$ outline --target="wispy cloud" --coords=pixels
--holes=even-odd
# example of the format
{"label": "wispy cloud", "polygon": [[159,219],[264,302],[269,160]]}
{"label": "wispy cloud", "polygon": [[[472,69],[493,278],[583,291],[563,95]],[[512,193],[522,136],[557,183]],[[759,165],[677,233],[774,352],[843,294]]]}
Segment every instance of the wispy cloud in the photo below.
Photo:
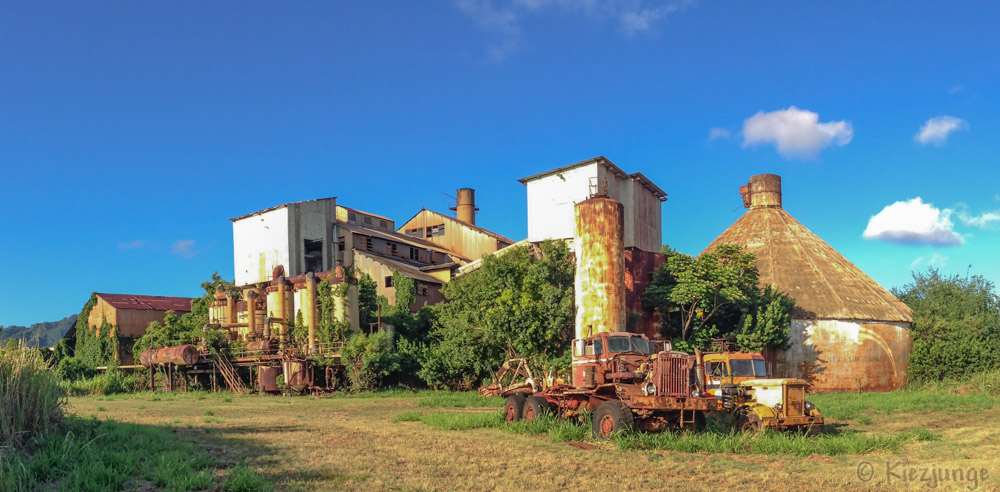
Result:
{"label": "wispy cloud", "polygon": [[991,228],[1000,224],[1000,211],[993,211],[987,212],[977,215],[970,214],[964,209],[960,209],[957,214],[957,216],[963,225],[981,228]]}
{"label": "wispy cloud", "polygon": [[864,239],[886,241],[907,244],[926,244],[938,246],[956,246],[962,244],[963,239],[954,229],[954,224],[950,218],[953,211],[949,209],[939,209],[928,203],[924,203],[920,196],[906,201],[899,201],[887,206],[877,214],[871,217],[863,234]]}
{"label": "wispy cloud", "polygon": [[910,265],[910,269],[914,270],[921,266],[925,265],[929,267],[940,268],[946,267],[949,259],[947,256],[939,253],[932,253],[931,255],[921,256],[915,259]]}
{"label": "wispy cloud", "polygon": [[709,129],[709,140],[722,139],[728,139],[731,135],[730,131],[726,129],[717,127]]}
{"label": "wispy cloud", "polygon": [[198,253],[193,248],[195,244],[195,240],[179,240],[174,242],[171,248],[171,253],[186,259],[193,258]]}
{"label": "wispy cloud", "polygon": [[790,108],[768,112],[761,111],[744,121],[743,129],[744,147],[767,143],[774,144],[782,156],[794,158],[807,158],[814,157],[822,150],[832,145],[843,146],[849,143],[853,137],[853,127],[849,121],[841,121],[819,122],[819,114],[790,105]]}
{"label": "wispy cloud", "polygon": [[951,134],[957,131],[968,129],[968,124],[964,120],[951,116],[943,115],[928,119],[921,127],[918,132],[914,137],[915,141],[923,145],[932,144],[939,146],[944,145]]}
{"label": "wispy cloud", "polygon": [[147,245],[148,241],[144,240],[135,240],[128,242],[119,242],[116,246],[120,249],[133,249],[140,248]]}
{"label": "wispy cloud", "polygon": [[523,42],[523,34],[521,24],[523,18],[547,11],[553,11],[562,14],[581,14],[601,19],[608,19],[618,24],[623,34],[631,36],[637,33],[653,31],[656,25],[666,19],[670,14],[681,11],[693,4],[692,0],[454,0],[458,9],[476,22],[482,30],[494,37],[488,46],[488,55],[491,60],[497,62],[502,61],[518,50]]}

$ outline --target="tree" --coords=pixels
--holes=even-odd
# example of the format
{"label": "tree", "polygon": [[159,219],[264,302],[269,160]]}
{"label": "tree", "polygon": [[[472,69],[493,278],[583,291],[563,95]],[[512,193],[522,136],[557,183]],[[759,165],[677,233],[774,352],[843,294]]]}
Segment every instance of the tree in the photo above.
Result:
{"label": "tree", "polygon": [[643,294],[643,306],[657,309],[664,318],[663,334],[675,340],[675,346],[682,350],[707,347],[711,339],[722,336],[734,337],[742,349],[759,351],[766,345],[779,348],[786,346],[794,303],[785,295],[771,288],[761,290],[758,285],[758,274],[755,264],[755,256],[734,245],[721,245],[713,252],[694,257],[680,253],[665,245],[660,250],[668,255],[667,262],[655,271],[650,285]]}
{"label": "tree", "polygon": [[912,282],[892,292],[912,309],[913,320],[910,331],[913,344],[909,368],[909,377],[918,381],[934,381],[949,377],[960,377],[1000,368],[1000,302],[993,283],[978,275],[967,277],[941,275],[938,270],[931,268],[926,273],[914,272]]}
{"label": "tree", "polygon": [[434,323],[428,337],[429,343],[422,361],[421,377],[431,386],[470,387],[499,367],[506,358],[528,357],[544,365],[559,358],[566,350],[573,331],[573,287],[574,263],[564,242],[546,241],[539,245],[539,256],[535,256],[530,246],[513,247],[501,255],[486,256],[480,269],[453,280],[441,290],[449,302],[433,305]]}

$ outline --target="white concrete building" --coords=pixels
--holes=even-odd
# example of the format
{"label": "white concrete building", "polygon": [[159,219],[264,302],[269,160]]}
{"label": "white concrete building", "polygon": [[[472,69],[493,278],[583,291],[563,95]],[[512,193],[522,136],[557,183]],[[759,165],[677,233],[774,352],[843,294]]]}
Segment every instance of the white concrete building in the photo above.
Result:
{"label": "white concrete building", "polygon": [[639,172],[628,174],[606,158],[601,156],[524,178],[518,181],[527,187],[528,219],[528,241],[535,242],[550,239],[573,240],[575,226],[574,205],[597,194],[603,194],[622,203],[624,208],[625,248],[634,247],[645,251],[658,252],[662,244],[661,203],[666,200],[667,194]]}
{"label": "white concrete building", "polygon": [[279,265],[285,267],[285,275],[289,277],[313,271],[317,273],[327,271],[336,266],[338,236],[336,214],[336,197],[283,204],[232,219],[234,249],[235,283],[241,285],[270,281],[273,269]]}

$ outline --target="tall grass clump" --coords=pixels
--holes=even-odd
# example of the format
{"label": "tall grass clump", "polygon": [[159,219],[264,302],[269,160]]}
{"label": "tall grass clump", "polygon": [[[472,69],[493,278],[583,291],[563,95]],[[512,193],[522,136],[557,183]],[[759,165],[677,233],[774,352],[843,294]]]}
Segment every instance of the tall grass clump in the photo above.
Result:
{"label": "tall grass clump", "polygon": [[59,385],[58,376],[46,363],[38,351],[20,345],[8,344],[0,348],[0,447],[18,447],[35,434],[47,432],[55,428],[63,418],[64,394]]}

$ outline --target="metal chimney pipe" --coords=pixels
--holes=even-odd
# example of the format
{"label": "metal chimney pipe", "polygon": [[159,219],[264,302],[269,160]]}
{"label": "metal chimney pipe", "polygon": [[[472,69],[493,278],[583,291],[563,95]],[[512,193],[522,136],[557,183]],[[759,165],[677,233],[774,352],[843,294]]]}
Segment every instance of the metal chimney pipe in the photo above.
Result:
{"label": "metal chimney pipe", "polygon": [[256,304],[257,292],[251,290],[246,293],[247,311],[247,334],[252,335],[256,334]]}
{"label": "metal chimney pipe", "polygon": [[773,174],[761,174],[750,177],[748,184],[739,188],[746,208],[765,207],[782,207],[782,195],[781,176]]}
{"label": "metal chimney pipe", "polygon": [[475,215],[478,210],[475,203],[475,190],[471,188],[461,188],[457,190],[456,218],[461,221],[466,222],[475,226]]}

